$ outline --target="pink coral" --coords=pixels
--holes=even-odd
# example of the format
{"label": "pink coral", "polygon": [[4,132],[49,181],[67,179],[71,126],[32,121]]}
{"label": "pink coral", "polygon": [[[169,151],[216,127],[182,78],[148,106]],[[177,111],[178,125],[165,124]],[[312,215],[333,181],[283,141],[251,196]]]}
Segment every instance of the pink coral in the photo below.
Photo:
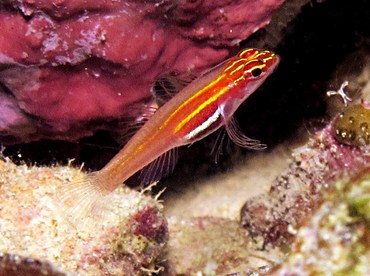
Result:
{"label": "pink coral", "polygon": [[[37,139],[42,137],[75,139],[98,126],[87,122],[117,118],[128,115],[137,116],[128,106],[140,102],[150,97],[150,90],[156,78],[171,71],[184,72],[190,71],[199,72],[224,59],[232,47],[269,22],[272,13],[283,1],[279,0],[249,1],[172,1],[50,1],[34,0],[15,1],[7,0],[0,5],[0,23],[2,30],[0,37],[0,61],[2,65],[0,73],[0,82],[14,95],[17,104],[12,110],[22,122],[27,119],[29,124],[17,125],[20,130],[15,133],[9,129],[14,126],[14,120],[9,121],[9,113],[5,112],[0,115],[2,124],[0,135],[16,137],[21,141]],[[23,132],[24,128],[31,129],[36,128],[36,132]]]}

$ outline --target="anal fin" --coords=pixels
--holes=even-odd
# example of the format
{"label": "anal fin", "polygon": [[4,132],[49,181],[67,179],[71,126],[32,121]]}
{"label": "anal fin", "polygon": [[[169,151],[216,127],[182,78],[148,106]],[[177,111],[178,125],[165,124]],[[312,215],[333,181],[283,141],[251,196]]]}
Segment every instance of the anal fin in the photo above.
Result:
{"label": "anal fin", "polygon": [[136,177],[142,186],[147,186],[161,179],[162,178],[167,176],[172,173],[174,169],[177,162],[178,156],[178,148],[174,148],[166,152],[160,156],[148,165],[141,170]]}

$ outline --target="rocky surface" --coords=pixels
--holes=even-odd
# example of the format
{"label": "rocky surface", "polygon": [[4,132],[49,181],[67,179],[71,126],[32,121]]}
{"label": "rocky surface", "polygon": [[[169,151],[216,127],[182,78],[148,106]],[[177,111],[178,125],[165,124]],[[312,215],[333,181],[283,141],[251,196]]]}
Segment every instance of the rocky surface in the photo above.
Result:
{"label": "rocky surface", "polygon": [[355,178],[345,179],[336,182],[330,193],[324,196],[324,201],[316,211],[305,219],[303,224],[297,231],[292,247],[292,251],[287,259],[279,266],[268,275],[369,275],[370,245],[369,239],[370,235],[369,218],[370,199],[369,188],[370,186],[368,169],[358,174]]}
{"label": "rocky surface", "polygon": [[[330,122],[327,127],[317,133],[304,145],[294,150],[289,162],[269,187],[265,180],[272,177],[264,174],[284,164],[284,154],[278,151],[250,160],[243,174],[241,168],[235,171],[208,181],[206,185],[184,195],[184,202],[179,202],[179,210],[174,209],[166,211],[172,215],[169,221],[170,237],[168,245],[168,263],[170,275],[184,274],[191,275],[202,272],[208,275],[221,275],[233,273],[240,275],[252,275],[256,273],[263,275],[312,275],[312,273],[329,273],[355,271],[366,271],[366,264],[369,260],[368,225],[366,214],[368,207],[368,173],[370,161],[369,146],[355,147],[339,143],[335,138],[335,133]],[[259,192],[260,194],[249,199],[242,207],[240,221],[235,217],[235,209],[239,204],[239,198],[243,190],[248,196]],[[259,170],[259,177],[253,175],[256,166],[260,167],[262,162],[266,168]],[[234,191],[234,195],[228,194],[230,190]],[[263,187],[270,189],[265,193]],[[312,266],[311,259],[316,260]]]}
{"label": "rocky surface", "polygon": [[43,273],[50,275],[61,275],[65,273],[77,273],[83,275],[138,275],[158,269],[157,265],[161,260],[161,255],[168,238],[168,231],[167,222],[162,213],[162,206],[150,197],[128,189],[118,189],[108,198],[104,208],[104,212],[86,218],[82,221],[71,223],[65,215],[64,208],[58,199],[58,192],[66,183],[79,177],[80,171],[69,167],[56,167],[52,168],[40,167],[17,166],[5,159],[0,162],[0,275],[8,275],[9,271],[13,271],[14,275],[44,275]]}

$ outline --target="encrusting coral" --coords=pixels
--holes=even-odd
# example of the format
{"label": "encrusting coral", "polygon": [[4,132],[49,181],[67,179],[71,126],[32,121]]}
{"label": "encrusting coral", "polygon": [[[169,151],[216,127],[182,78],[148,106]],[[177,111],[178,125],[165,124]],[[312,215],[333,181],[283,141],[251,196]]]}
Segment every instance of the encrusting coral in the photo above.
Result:
{"label": "encrusting coral", "polygon": [[244,206],[241,213],[241,223],[250,233],[253,236],[263,237],[265,244],[280,245],[289,244],[293,236],[289,229],[297,227],[303,219],[313,211],[318,205],[329,188],[333,186],[335,182],[345,177],[354,177],[359,173],[369,167],[370,158],[366,147],[354,147],[342,144],[335,140],[332,124],[330,124],[325,128],[319,132],[305,145],[297,149],[293,153],[293,158],[289,166],[289,169],[278,177],[271,186],[269,192],[249,200]]}
{"label": "encrusting coral", "polygon": [[270,275],[365,275],[370,275],[370,270],[368,265],[370,260],[370,244],[369,240],[370,234],[369,214],[370,206],[370,175],[367,169],[354,178],[338,181],[331,190],[324,198],[323,202],[317,210],[308,218],[304,222],[297,232],[290,255],[283,263],[272,271]]}
{"label": "encrusting coral", "polygon": [[7,0],[0,3],[0,81],[0,107],[5,106],[4,112],[0,113],[0,142],[8,143],[26,142],[42,138],[71,140],[90,135],[98,129],[106,129],[112,119],[130,118],[139,116],[144,112],[130,107],[136,104],[145,104],[151,96],[151,89],[156,79],[173,72],[184,73],[190,72],[197,74],[210,68],[227,57],[235,46],[262,27],[268,24],[273,12],[282,4],[283,0],[244,1],[135,1],[131,0],[117,1],[51,1]]}

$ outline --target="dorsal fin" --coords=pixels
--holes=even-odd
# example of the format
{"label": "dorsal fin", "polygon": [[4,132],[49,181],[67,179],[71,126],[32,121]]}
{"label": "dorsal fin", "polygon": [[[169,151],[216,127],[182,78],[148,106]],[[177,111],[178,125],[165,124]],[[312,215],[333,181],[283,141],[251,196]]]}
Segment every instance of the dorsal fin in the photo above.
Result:
{"label": "dorsal fin", "polygon": [[181,80],[178,73],[171,73],[170,74],[163,76],[156,80],[151,90],[153,97],[152,99],[144,103],[135,103],[128,107],[127,106],[124,118],[118,119],[119,123],[117,128],[118,130],[115,134],[115,139],[122,145],[126,144],[131,137],[140,129],[159,108],[167,102],[179,91],[189,84],[196,77],[191,74],[181,75]]}
{"label": "dorsal fin", "polygon": [[187,74],[180,74],[172,72],[157,79],[152,88],[152,93],[155,100],[159,107],[169,101],[174,95],[185,87],[197,77],[189,73]]}
{"label": "dorsal fin", "polygon": [[131,138],[149,119],[158,109],[158,105],[152,100],[145,103],[136,103],[126,108],[125,117],[118,119],[117,127],[117,131],[112,133],[115,140],[122,146],[126,144]]}
{"label": "dorsal fin", "polygon": [[161,179],[162,178],[167,176],[172,173],[174,169],[177,162],[178,156],[178,148],[174,148],[166,152],[160,156],[148,165],[141,170],[136,177],[142,186],[147,186]]}
{"label": "dorsal fin", "polygon": [[241,131],[239,126],[237,122],[234,117],[233,115],[226,123],[225,126],[226,131],[231,140],[237,145],[244,148],[248,149],[259,150],[265,149],[267,146],[259,141],[248,137]]}

